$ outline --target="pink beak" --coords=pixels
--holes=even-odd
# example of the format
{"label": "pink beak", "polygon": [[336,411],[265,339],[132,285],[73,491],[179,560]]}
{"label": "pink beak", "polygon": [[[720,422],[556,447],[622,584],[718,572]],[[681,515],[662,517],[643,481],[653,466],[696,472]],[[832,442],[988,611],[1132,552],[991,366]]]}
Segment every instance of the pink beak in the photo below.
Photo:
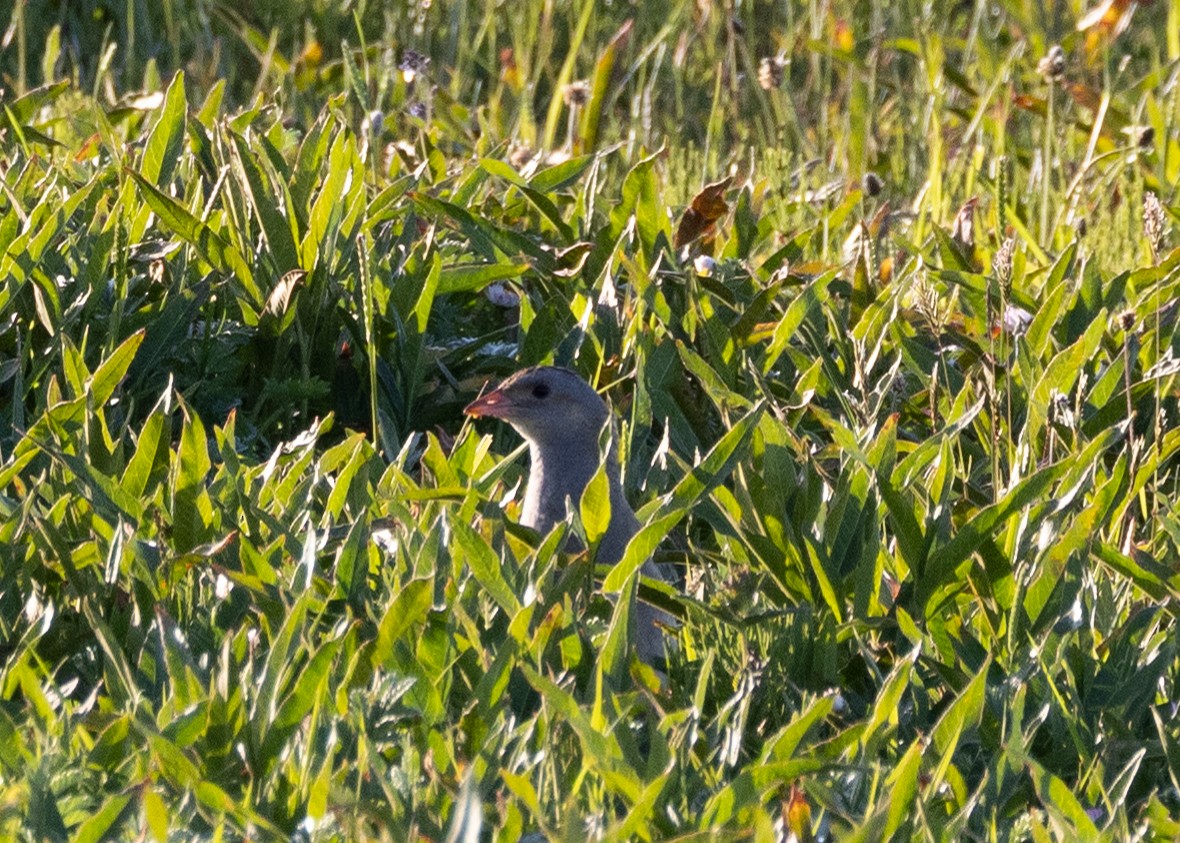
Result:
{"label": "pink beak", "polygon": [[465,408],[464,413],[474,417],[502,417],[503,410],[510,402],[506,395],[497,389],[480,396],[472,402]]}

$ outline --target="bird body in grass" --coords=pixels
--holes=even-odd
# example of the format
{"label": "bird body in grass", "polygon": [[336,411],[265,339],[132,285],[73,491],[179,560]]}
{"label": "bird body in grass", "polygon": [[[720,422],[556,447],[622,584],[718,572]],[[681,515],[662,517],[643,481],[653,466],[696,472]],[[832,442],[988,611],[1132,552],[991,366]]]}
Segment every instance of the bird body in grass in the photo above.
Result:
{"label": "bird body in grass", "polygon": [[[566,517],[570,506],[577,506],[587,485],[601,465],[599,438],[611,415],[605,402],[578,374],[564,368],[545,366],[522,370],[470,404],[465,411],[468,415],[494,417],[507,422],[521,434],[529,445],[531,465],[522,507],[521,524],[544,534]],[[617,452],[613,444],[606,458],[610,505],[610,522],[597,548],[597,561],[610,564],[619,561],[640,525],[623,492],[619,475]],[[671,616],[641,601],[635,609],[636,647],[641,659],[650,664],[665,657],[664,637],[659,625],[673,625]],[[650,578],[667,580],[658,566],[649,559],[640,570]]]}

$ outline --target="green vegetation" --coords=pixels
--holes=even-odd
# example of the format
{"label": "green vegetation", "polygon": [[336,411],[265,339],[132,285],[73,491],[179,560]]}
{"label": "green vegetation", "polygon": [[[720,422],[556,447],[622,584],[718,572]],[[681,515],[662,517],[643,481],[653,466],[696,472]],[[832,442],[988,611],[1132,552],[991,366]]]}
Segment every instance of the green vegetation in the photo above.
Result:
{"label": "green vegetation", "polygon": [[[1177,303],[1180,290],[1180,3],[848,2],[453,0],[415,3],[185,0],[80,5],[16,0],[0,35],[0,838],[34,840],[779,840],[1071,840],[1176,839],[1180,832],[1180,538]],[[513,524],[526,462],[511,431],[460,412],[486,381],[539,361],[569,365],[597,384],[615,406],[630,496],[647,528],[613,569],[559,552],[566,534],[604,523],[593,503],[547,538]],[[649,550],[687,572],[684,595],[647,583],[644,594],[684,618],[665,678],[612,647],[628,618],[610,603]]]}

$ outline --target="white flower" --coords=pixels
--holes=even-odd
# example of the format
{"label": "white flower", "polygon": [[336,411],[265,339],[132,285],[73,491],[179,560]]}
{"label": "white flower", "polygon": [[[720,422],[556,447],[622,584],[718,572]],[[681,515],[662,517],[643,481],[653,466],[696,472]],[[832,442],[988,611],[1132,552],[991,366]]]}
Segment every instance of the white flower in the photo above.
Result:
{"label": "white flower", "polygon": [[697,275],[707,277],[711,277],[717,266],[716,261],[710,256],[701,254],[694,259],[694,268]]}

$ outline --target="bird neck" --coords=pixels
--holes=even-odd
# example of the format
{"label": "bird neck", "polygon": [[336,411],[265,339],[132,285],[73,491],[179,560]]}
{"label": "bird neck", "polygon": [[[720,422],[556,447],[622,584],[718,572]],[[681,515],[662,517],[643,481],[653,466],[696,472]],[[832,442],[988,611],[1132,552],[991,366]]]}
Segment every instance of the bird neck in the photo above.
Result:
{"label": "bird neck", "polygon": [[[521,523],[543,534],[566,517],[569,505],[578,506],[586,486],[599,467],[601,458],[595,440],[591,446],[570,446],[566,443],[559,444],[529,441],[531,466],[522,509]],[[620,483],[616,448],[613,443],[607,456],[607,472],[612,510],[612,520],[624,511],[630,512]]]}
{"label": "bird neck", "polygon": [[529,443],[531,466],[523,504],[521,523],[544,534],[565,517],[569,505],[577,505],[586,486],[598,466],[598,451],[587,448],[562,448],[533,441]]}

